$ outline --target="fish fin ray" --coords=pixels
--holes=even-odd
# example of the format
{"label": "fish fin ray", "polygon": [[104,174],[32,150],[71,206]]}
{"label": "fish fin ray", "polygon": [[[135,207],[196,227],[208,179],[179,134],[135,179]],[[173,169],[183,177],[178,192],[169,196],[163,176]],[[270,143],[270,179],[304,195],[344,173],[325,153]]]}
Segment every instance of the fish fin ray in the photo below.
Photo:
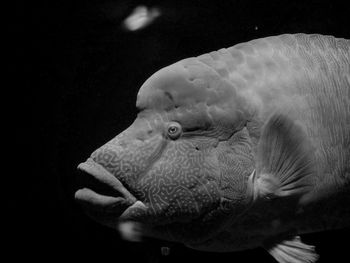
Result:
{"label": "fish fin ray", "polygon": [[315,250],[315,247],[311,245],[308,245],[302,242],[299,236],[296,236],[291,239],[283,240],[283,241],[265,249],[280,263],[313,263],[317,261],[319,257]]}
{"label": "fish fin ray", "polygon": [[304,132],[296,123],[286,116],[281,114],[275,114],[269,120],[265,126],[258,145],[257,154],[257,159],[256,174],[254,177],[254,197],[272,197],[299,196],[309,191],[312,185],[312,179],[314,172],[314,167],[312,147],[308,141]]}

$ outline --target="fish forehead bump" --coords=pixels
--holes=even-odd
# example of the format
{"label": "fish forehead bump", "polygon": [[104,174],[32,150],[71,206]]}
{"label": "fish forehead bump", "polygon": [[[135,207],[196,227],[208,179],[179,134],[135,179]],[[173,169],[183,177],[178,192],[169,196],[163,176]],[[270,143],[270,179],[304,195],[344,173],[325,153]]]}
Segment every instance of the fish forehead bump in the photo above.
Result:
{"label": "fish forehead bump", "polygon": [[175,63],[158,71],[149,78],[140,88],[137,98],[137,107],[141,109],[160,109],[169,110],[175,107],[180,107],[189,108],[201,103],[205,103],[209,106],[214,105],[220,105],[234,97],[234,90],[231,83],[222,78],[214,69],[206,65],[196,58],[188,58]]}

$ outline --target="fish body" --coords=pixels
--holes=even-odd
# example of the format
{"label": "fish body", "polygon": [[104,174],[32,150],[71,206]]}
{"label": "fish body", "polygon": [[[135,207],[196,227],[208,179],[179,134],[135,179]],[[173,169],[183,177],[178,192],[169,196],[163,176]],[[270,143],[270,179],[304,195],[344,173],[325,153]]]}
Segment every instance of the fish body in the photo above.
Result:
{"label": "fish body", "polygon": [[195,57],[182,60],[160,70],[150,77],[139,90],[136,105],[140,111],[135,121],[130,127],[95,151],[87,161],[78,167],[106,184],[117,193],[114,197],[85,188],[78,191],[75,196],[87,209],[88,213],[97,221],[114,228],[130,221],[139,224],[142,235],[183,243],[192,248],[208,251],[234,251],[263,246],[280,262],[314,262],[317,258],[313,248],[301,242],[299,234],[349,226],[350,222],[350,95],[350,41],[329,36],[297,34],[263,38]]}

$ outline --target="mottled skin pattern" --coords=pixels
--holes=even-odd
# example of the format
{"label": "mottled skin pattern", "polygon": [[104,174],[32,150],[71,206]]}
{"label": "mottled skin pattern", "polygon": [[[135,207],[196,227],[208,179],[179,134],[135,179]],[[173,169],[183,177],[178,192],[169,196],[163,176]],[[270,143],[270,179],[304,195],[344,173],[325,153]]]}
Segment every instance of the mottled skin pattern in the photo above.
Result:
{"label": "mottled skin pattern", "polygon": [[[257,246],[272,236],[282,233],[308,232],[343,226],[350,222],[350,213],[348,208],[350,172],[350,41],[326,36],[298,34],[264,38],[177,62],[159,71],[149,78],[140,89],[136,105],[141,110],[134,123],[126,130],[93,153],[91,158],[120,180],[135,197],[144,203],[147,209],[131,208],[123,215],[122,220],[132,220],[143,223],[145,235],[184,243],[198,249],[218,251],[232,251]],[[312,190],[302,196],[298,196],[298,203],[282,199],[254,202],[249,190],[249,177],[255,168],[257,147],[263,126],[272,114],[277,112],[286,115],[302,128],[314,150],[315,166],[316,173]],[[179,128],[174,136],[169,132],[174,125]],[[116,223],[109,223],[114,228]]]}

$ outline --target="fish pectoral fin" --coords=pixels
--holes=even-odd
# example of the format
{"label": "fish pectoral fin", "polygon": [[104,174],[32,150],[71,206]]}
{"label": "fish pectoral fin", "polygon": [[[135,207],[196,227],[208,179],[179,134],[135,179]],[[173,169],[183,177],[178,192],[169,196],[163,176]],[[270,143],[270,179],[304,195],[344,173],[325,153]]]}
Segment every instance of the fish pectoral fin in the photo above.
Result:
{"label": "fish pectoral fin", "polygon": [[312,147],[308,140],[306,135],[301,128],[295,122],[285,115],[279,114],[275,114],[268,121],[264,128],[258,145],[257,154],[257,162],[256,169],[251,176],[250,180],[251,184],[250,189],[253,190],[254,199],[261,197],[271,197],[300,196],[309,191],[312,185],[312,178],[314,174],[314,167]]}
{"label": "fish pectoral fin", "polygon": [[299,236],[294,236],[293,238],[284,240],[282,242],[273,244],[272,246],[264,247],[279,263],[311,263],[316,262],[319,257],[315,251],[315,247],[311,245],[308,245],[302,242]]}

